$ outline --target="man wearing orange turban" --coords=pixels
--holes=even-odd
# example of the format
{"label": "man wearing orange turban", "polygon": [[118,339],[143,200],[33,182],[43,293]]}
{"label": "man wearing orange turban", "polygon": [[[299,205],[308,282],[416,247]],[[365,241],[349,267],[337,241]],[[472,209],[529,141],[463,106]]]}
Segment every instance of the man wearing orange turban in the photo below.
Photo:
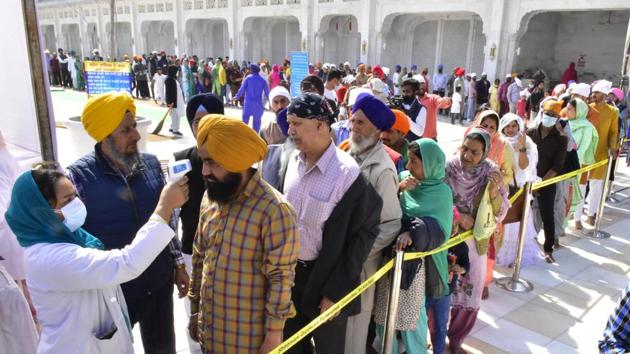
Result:
{"label": "man wearing orange turban", "polygon": [[391,128],[381,133],[381,139],[385,145],[392,149],[401,155],[403,159],[403,166],[406,166],[408,159],[408,148],[409,142],[404,138],[410,130],[410,125],[409,118],[402,110],[392,109],[395,116],[395,123]]}
{"label": "man wearing orange turban", "polygon": [[223,115],[212,114],[204,116],[199,124],[197,136],[199,157],[203,160],[202,175],[208,192],[202,203],[198,232],[193,242],[192,271],[191,286],[189,294],[192,315],[189,322],[189,331],[192,338],[200,343],[205,353],[267,353],[281,343],[285,321],[296,314],[291,298],[291,289],[294,279],[299,247],[295,211],[281,194],[261,178],[260,173],[250,167],[263,159],[267,150],[266,143],[249,127],[237,118],[229,118]]}

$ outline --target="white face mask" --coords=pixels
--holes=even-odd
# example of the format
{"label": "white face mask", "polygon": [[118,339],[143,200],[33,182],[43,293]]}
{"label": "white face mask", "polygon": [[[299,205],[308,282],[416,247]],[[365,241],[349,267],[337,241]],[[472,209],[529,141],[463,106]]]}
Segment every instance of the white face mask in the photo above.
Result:
{"label": "white face mask", "polygon": [[557,118],[553,117],[543,114],[542,120],[541,121],[542,125],[549,128],[552,127],[556,124]]}
{"label": "white face mask", "polygon": [[74,232],[84,224],[87,215],[87,211],[85,206],[79,197],[75,197],[72,201],[60,209],[60,210],[64,217],[63,223],[70,231]]}

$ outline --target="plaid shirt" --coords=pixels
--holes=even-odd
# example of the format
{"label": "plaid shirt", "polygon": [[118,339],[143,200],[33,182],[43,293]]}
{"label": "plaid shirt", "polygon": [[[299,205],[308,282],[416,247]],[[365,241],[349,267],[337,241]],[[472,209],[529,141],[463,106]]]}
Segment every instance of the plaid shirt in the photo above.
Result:
{"label": "plaid shirt", "polygon": [[630,285],[628,285],[622,294],[618,305],[608,321],[604,334],[604,339],[599,342],[599,347],[600,353],[609,354],[618,354],[630,352]]}
{"label": "plaid shirt", "polygon": [[299,244],[294,210],[281,195],[262,179],[257,171],[251,178],[244,190],[235,200],[223,205],[209,201],[206,196],[202,203],[199,227],[193,244],[192,273],[189,297],[191,301],[191,313],[198,313],[200,343],[208,353],[255,353],[262,344],[266,331],[281,331],[287,318],[295,316],[295,310],[291,300],[291,289],[294,280]]}

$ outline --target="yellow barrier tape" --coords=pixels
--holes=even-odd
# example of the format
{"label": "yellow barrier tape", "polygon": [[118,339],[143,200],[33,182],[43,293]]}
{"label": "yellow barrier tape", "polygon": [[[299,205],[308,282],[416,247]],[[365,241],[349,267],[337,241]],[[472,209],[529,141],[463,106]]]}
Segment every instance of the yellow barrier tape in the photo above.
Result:
{"label": "yellow barrier tape", "polygon": [[534,183],[531,190],[536,190],[556,183],[560,181],[565,180],[571,178],[580,174],[605,165],[608,163],[608,159],[603,160],[575,171],[555,177],[541,182]]}
{"label": "yellow barrier tape", "polygon": [[[373,285],[393,268],[394,258],[388,262],[375,273],[326,311],[317,317],[299,331],[271,351],[270,354],[280,354],[284,353],[320,326],[329,320],[333,317],[356,298],[363,292]],[[451,238],[441,246],[430,251],[424,252],[405,253],[404,258],[405,261],[421,258],[446,250],[472,237],[472,229]],[[541,188],[575,176],[579,174],[599,167],[607,164],[608,159],[606,159],[572,172],[541,182],[535,183],[532,187],[533,190]],[[524,188],[520,188],[509,200],[511,205],[524,191]]]}
{"label": "yellow barrier tape", "polygon": [[435,249],[425,252],[421,252],[405,253],[404,258],[405,261],[426,257],[426,256],[441,252],[450,248],[472,237],[472,231],[470,230],[465,232],[451,238],[441,246]]}
{"label": "yellow barrier tape", "polygon": [[[422,252],[409,253],[405,253],[404,260],[412,260],[430,255],[441,252],[450,248],[472,237],[472,230],[469,230],[451,238],[441,246],[437,248],[430,251]],[[525,188],[520,188],[509,200],[510,204],[513,204],[516,200],[523,192]]]}
{"label": "yellow barrier tape", "polygon": [[388,262],[373,275],[323,313],[313,320],[307,325],[270,352],[270,354],[280,354],[285,352],[299,341],[303,339],[318,327],[328,321],[368,288],[374,284],[390,270],[393,268],[394,261],[393,259]]}

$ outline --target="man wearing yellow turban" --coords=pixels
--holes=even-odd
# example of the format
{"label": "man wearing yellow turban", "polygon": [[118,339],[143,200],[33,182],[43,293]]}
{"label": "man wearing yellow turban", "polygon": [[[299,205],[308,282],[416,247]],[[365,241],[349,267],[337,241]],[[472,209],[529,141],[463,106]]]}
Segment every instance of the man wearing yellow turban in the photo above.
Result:
{"label": "man wearing yellow turban", "polygon": [[[153,155],[139,153],[137,144],[141,137],[136,128],[136,108],[132,98],[127,93],[111,92],[91,98],[84,107],[81,118],[85,130],[97,142],[92,152],[84,156],[68,167],[70,177],[87,209],[87,216],[83,229],[98,236],[107,250],[121,248],[132,243],[140,227],[148,221],[158,202],[165,181],[159,160]],[[122,285],[131,325],[140,324],[144,351],[148,353],[160,352],[175,353],[175,337],[173,316],[173,286],[175,282],[181,297],[187,293],[189,281],[178,239],[174,240],[139,277]]]}
{"label": "man wearing yellow turban", "polygon": [[133,99],[129,94],[122,92],[112,92],[92,97],[87,103],[84,108],[81,116],[81,120],[85,130],[93,139],[99,142],[112,133],[128,115],[135,120],[136,108]]}
{"label": "man wearing yellow turban", "polygon": [[283,196],[269,185],[252,166],[263,159],[267,150],[266,143],[249,127],[237,118],[230,118],[216,113],[201,118],[197,131],[198,153],[203,162],[202,173],[207,192],[202,203],[198,231],[193,243],[191,288],[189,294],[192,315],[189,322],[189,331],[192,338],[198,341],[206,353],[267,353],[282,342],[285,321],[295,315],[295,309],[291,300],[291,289],[294,279],[299,247],[295,212]]}

